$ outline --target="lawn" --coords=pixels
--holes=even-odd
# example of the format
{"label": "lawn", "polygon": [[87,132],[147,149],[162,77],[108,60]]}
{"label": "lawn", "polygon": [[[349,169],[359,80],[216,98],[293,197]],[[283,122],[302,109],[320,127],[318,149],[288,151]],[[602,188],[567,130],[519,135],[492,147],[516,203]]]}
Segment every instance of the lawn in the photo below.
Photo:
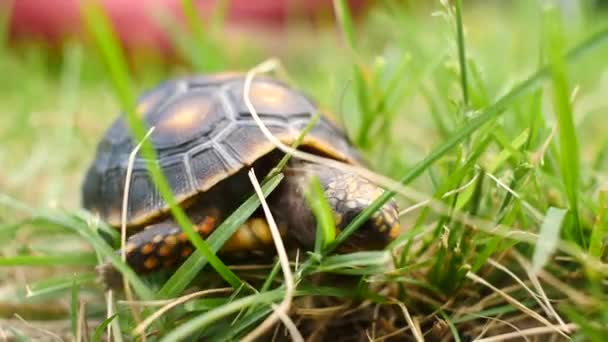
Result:
{"label": "lawn", "polygon": [[[51,48],[39,43],[16,44],[7,40],[6,17],[0,17],[0,286],[0,337],[18,340],[100,340],[112,325],[112,340],[170,341],[196,337],[210,341],[241,340],[280,310],[279,304],[291,299],[289,317],[263,331],[265,339],[287,340],[300,333],[306,340],[473,340],[496,341],[509,338],[603,340],[608,332],[608,135],[608,25],[608,12],[582,0],[579,7],[554,7],[534,1],[463,1],[405,5],[397,1],[378,1],[364,18],[353,21],[343,1],[334,1],[337,14],[318,27],[294,22],[280,32],[234,32],[217,20],[213,26],[200,27],[184,0],[186,12],[193,18],[188,32],[174,32],[178,60],[167,61],[142,52],[125,59],[102,12],[92,7],[87,13],[88,39]],[[180,270],[139,277],[122,265],[133,293],[107,292],[97,280],[95,266],[113,256],[119,234],[80,207],[80,185],[101,136],[120,112],[125,113],[136,137],[146,134],[133,109],[136,95],[166,79],[182,75],[229,70],[248,71],[268,60],[277,61],[273,74],[305,92],[339,121],[387,191],[359,219],[365,218],[393,195],[400,205],[402,233],[386,250],[335,255],[332,243],[289,260],[296,282],[293,291],[278,261],[235,266],[213,254],[243,219],[261,204],[254,194],[205,241],[194,241],[197,251]],[[328,217],[318,192],[311,192],[317,218]],[[318,238],[329,241],[333,229],[322,225]],[[267,193],[280,181],[280,175],[263,184]],[[336,240],[358,228],[357,219]],[[164,178],[158,171],[154,178],[161,189]],[[143,153],[155,153],[144,145]]]}

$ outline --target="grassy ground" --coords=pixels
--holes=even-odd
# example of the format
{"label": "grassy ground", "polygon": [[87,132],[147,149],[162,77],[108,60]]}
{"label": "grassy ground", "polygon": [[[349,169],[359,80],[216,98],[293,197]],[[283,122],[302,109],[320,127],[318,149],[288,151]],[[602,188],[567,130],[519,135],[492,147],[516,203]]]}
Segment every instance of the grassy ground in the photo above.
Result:
{"label": "grassy ground", "polygon": [[[354,28],[344,12],[333,26],[314,30],[295,26],[270,40],[266,34],[226,35],[222,27],[213,27],[210,34],[181,35],[179,43],[185,62],[173,67],[140,55],[128,73],[97,12],[89,12],[92,44],[70,44],[53,52],[35,44],[16,50],[0,44],[0,244],[0,337],[74,338],[104,333],[104,323],[111,322],[129,341],[137,325],[161,307],[154,300],[171,301],[195,292],[152,323],[146,330],[148,340],[168,341],[179,337],[200,336],[212,341],[244,337],[273,311],[269,303],[281,303],[287,291],[278,264],[256,268],[228,267],[206,252],[215,251],[237,223],[260,204],[254,196],[205,244],[198,240],[199,252],[169,280],[167,274],[145,279],[126,273],[140,302],[133,306],[117,298],[108,299],[95,279],[94,267],[113,250],[95,233],[102,224],[79,209],[80,182],[100,136],[122,107],[129,112],[135,94],[167,77],[202,70],[236,69],[246,71],[271,56],[278,56],[294,85],[306,91],[324,107],[337,114],[375,171],[401,181],[406,186],[393,188],[402,209],[403,234],[384,252],[331,256],[325,248],[292,266],[298,282],[290,315],[304,337],[322,340],[346,334],[353,339],[497,340],[506,335],[601,341],[608,331],[608,268],[606,264],[608,139],[604,133],[608,123],[608,67],[608,32],[605,24],[608,14],[582,6],[581,12],[562,13],[524,0],[500,6],[466,4],[460,16],[456,6],[447,10],[439,1],[415,10],[383,2]],[[280,324],[267,333],[280,341],[290,336]],[[119,318],[106,320],[107,302],[114,302]],[[211,263],[193,280],[205,261],[204,254]],[[390,255],[393,267],[385,266]]]}

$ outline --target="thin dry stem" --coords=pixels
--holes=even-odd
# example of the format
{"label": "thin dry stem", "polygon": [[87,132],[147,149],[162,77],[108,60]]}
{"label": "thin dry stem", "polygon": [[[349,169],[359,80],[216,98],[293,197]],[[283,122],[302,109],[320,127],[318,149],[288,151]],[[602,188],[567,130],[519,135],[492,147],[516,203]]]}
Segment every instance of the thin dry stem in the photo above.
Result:
{"label": "thin dry stem", "polygon": [[[151,127],[143,138],[130,153],[126,172],[122,206],[121,215],[121,258],[123,262],[126,262],[126,252],[125,248],[126,244],[126,228],[128,204],[132,170],[135,158],[143,143],[151,134],[154,131],[155,127]],[[129,301],[133,301],[133,294],[131,290],[127,279],[124,276],[122,279],[125,296]],[[137,323],[141,322],[141,317],[134,306],[130,306],[134,319]],[[147,339],[145,335],[142,335],[142,341],[145,342]]]}
{"label": "thin dry stem", "polygon": [[[488,261],[490,264],[504,272],[514,279],[518,283],[529,293],[530,293],[535,300],[548,316],[554,316],[557,320],[563,327],[564,323],[555,311],[545,293],[544,297],[540,294],[535,292],[524,283],[520,278],[507,268],[505,266],[490,258]],[[544,294],[544,290],[542,293]]]}
{"label": "thin dry stem", "polygon": [[[538,276],[548,284],[561,292],[567,296],[569,300],[575,303],[576,305],[585,307],[593,305],[593,300],[583,294],[578,290],[571,287],[556,277],[549,273],[544,270],[539,270]],[[531,264],[521,254],[514,250],[511,250],[509,254],[519,263],[526,269],[531,269]]]}
{"label": "thin dry stem", "polygon": [[27,326],[32,329],[40,332],[46,335],[50,336],[55,340],[60,341],[64,341],[60,336],[48,330],[37,327],[21,317],[21,316],[17,314],[13,315],[19,320],[25,324]]}
{"label": "thin dry stem", "polygon": [[[106,293],[105,300],[106,298],[106,319],[109,319],[114,313],[113,297],[114,291],[110,289]],[[107,334],[108,342],[112,342],[112,329],[116,327],[115,324],[117,324],[117,320],[113,320],[113,322],[107,326],[106,330]]]}
{"label": "thin dry stem", "polygon": [[[498,317],[493,317],[481,315],[475,315],[479,317],[487,319],[489,322],[482,330],[474,340],[475,341],[480,340],[484,334],[496,323],[501,323],[508,326],[512,328],[516,331],[522,331],[516,325],[506,320],[501,319]],[[529,341],[529,340],[526,336],[522,336],[523,340]]]}
{"label": "thin dry stem", "polygon": [[223,293],[232,291],[232,288],[219,288],[217,289],[211,289],[197,292],[193,293],[183,296],[171,301],[160,309],[155,312],[149,316],[142,322],[137,326],[134,329],[132,333],[135,335],[143,335],[148,327],[152,322],[160,317],[165,313],[176,306],[184,303],[192,299],[208,295],[213,294]]}
{"label": "thin dry stem", "polygon": [[[470,186],[475,183],[480,173],[476,173],[471,179],[470,181],[460,187],[456,188],[445,193],[441,198],[444,199],[453,195],[461,192],[465,190]],[[400,211],[399,214],[400,217],[405,215],[412,211],[413,211],[419,208],[424,207],[431,203],[432,199],[429,199],[422,201]]]}
{"label": "thin dry stem", "polygon": [[544,157],[548,148],[549,148],[550,144],[554,137],[557,131],[557,126],[553,126],[551,131],[547,138],[539,148],[533,155],[532,153],[531,159],[532,163],[538,165],[544,165]]}
{"label": "thin dry stem", "polygon": [[559,334],[564,335],[564,332],[570,332],[578,329],[578,325],[570,323],[565,326],[566,330],[562,330],[561,326],[555,325],[539,327],[521,330],[517,332],[512,332],[481,339],[475,340],[477,342],[490,342],[503,341],[515,338],[527,336],[533,336],[551,333],[555,333],[557,329]]}
{"label": "thin dry stem", "polygon": [[566,326],[566,324],[561,317],[557,312],[553,306],[540,282],[536,273],[532,271],[532,267],[524,267],[525,271],[533,285],[537,290],[540,296],[545,303],[548,310],[549,310],[548,315],[553,316],[562,327],[562,328]]}
{"label": "thin dry stem", "polygon": [[409,326],[410,326],[413,334],[417,342],[423,342],[424,338],[422,333],[418,324],[415,324],[415,323],[410,314],[406,306],[401,302],[397,300],[394,300],[393,303],[399,306],[401,309]]}
{"label": "thin dry stem", "polygon": [[253,341],[275,324],[278,319],[281,319],[291,335],[293,341],[304,341],[300,333],[287,314],[291,305],[295,290],[293,275],[290,266],[288,257],[279,231],[256,177],[253,168],[248,174],[251,182],[258,196],[265,214],[268,224],[275,246],[284,277],[284,281],[286,289],[285,297],[279,306],[273,305],[273,313],[261,324],[247,335],[242,341]]}
{"label": "thin dry stem", "polygon": [[[556,327],[545,318],[540,315],[536,312],[528,308],[519,301],[514,298],[491,284],[484,279],[469,271],[466,276],[470,279],[476,282],[484,285],[498,293],[510,303],[531,317],[537,320],[548,327]],[[554,331],[560,334],[566,338],[569,337],[562,331],[560,329],[554,328]]]}
{"label": "thin dry stem", "polygon": [[520,195],[516,191],[512,189],[506,184],[499,179],[491,173],[485,173],[488,177],[492,179],[499,187],[504,189],[516,198],[534,217],[538,222],[542,222],[543,216],[538,209],[534,208],[530,203],[522,199]]}
{"label": "thin dry stem", "polygon": [[80,341],[85,342],[89,340],[87,324],[86,315],[86,305],[84,301],[80,301],[78,313],[77,326],[77,341],[82,342]]}

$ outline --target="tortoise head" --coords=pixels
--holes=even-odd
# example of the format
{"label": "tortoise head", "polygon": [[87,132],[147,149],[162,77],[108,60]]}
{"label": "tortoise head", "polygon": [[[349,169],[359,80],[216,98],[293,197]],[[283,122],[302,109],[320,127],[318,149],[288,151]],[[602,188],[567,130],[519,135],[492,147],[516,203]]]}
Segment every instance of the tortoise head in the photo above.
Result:
{"label": "tortoise head", "polygon": [[[306,163],[301,163],[286,170],[286,177],[279,201],[275,201],[276,205],[280,205],[281,216],[287,222],[294,237],[306,247],[314,246],[316,227],[315,219],[304,198],[303,193],[309,189],[311,176],[317,176],[322,186],[327,200],[334,214],[336,227],[340,231],[347,227],[351,221],[367,208],[385,191],[357,174],[346,173],[326,166]],[[352,235],[339,247],[339,251],[349,251],[382,249],[397,236],[400,230],[397,206],[395,200],[390,200],[372,214],[370,218]]]}

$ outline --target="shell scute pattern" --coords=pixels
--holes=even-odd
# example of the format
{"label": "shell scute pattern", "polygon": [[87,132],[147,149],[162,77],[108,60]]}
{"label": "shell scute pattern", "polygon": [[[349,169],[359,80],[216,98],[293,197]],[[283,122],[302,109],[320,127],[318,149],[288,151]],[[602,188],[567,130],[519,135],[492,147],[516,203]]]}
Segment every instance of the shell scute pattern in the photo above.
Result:
{"label": "shell scute pattern", "polygon": [[[160,164],[177,200],[181,201],[205,191],[244,167],[251,165],[258,159],[275,148],[264,136],[251,116],[242,99],[244,77],[218,75],[218,77],[192,77],[166,82],[141,97],[138,103],[138,110],[147,125],[157,127],[150,138],[157,151]],[[83,189],[83,205],[93,212],[97,212],[113,226],[120,225],[120,211],[128,157],[135,145],[124,120],[120,118],[110,127],[98,148],[97,158],[86,177]],[[285,86],[281,82],[259,77],[252,82],[251,98],[256,110],[272,133],[285,143],[291,143],[317,110],[313,102],[304,95]],[[129,207],[127,221],[129,226],[139,226],[166,212],[168,208],[148,176],[144,161],[139,155],[134,162],[129,198]],[[322,118],[314,127],[305,143],[318,150],[345,160],[357,160],[358,156],[350,147],[342,132]]]}

